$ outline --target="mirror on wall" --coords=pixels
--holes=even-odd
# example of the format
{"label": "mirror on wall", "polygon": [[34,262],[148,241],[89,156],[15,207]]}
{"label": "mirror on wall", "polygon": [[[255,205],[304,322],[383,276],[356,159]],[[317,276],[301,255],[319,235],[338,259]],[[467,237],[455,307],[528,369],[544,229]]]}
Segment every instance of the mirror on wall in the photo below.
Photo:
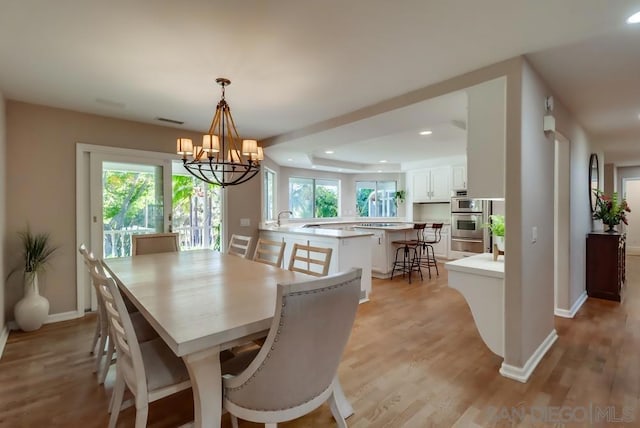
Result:
{"label": "mirror on wall", "polygon": [[596,197],[594,191],[599,188],[599,173],[598,158],[597,154],[591,154],[589,164],[589,190],[591,210],[593,212],[595,211],[596,201]]}

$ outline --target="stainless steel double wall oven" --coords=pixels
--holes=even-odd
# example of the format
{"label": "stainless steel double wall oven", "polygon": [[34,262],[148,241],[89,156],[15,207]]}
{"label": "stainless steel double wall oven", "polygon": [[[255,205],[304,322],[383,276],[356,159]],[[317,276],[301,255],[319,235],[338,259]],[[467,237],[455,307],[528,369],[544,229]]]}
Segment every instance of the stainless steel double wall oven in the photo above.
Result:
{"label": "stainless steel double wall oven", "polygon": [[490,202],[485,200],[469,198],[466,196],[466,192],[457,192],[455,197],[451,199],[451,242],[450,249],[454,251],[476,253],[483,253],[490,247],[489,234],[486,228],[482,225],[487,223],[489,219]]}

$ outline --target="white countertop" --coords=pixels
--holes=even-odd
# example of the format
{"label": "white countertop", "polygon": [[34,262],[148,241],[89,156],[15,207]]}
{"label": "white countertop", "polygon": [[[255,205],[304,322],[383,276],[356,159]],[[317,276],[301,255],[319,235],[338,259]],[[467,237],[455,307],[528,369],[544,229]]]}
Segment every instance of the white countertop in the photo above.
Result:
{"label": "white countertop", "polygon": [[386,223],[380,223],[383,225],[374,225],[376,224],[368,225],[354,225],[353,227],[357,229],[372,229],[392,231],[398,231],[413,230],[414,226],[413,223],[400,223],[396,224]]}
{"label": "white countertop", "polygon": [[455,271],[497,278],[504,278],[504,256],[500,256],[497,261],[493,261],[493,253],[484,253],[472,256],[445,263],[445,268],[450,271]]}
{"label": "white countertop", "polygon": [[364,231],[341,230],[337,229],[325,229],[313,227],[309,228],[273,227],[260,228],[261,231],[306,235],[320,237],[325,237],[341,239],[350,238],[365,237],[373,235],[373,233]]}

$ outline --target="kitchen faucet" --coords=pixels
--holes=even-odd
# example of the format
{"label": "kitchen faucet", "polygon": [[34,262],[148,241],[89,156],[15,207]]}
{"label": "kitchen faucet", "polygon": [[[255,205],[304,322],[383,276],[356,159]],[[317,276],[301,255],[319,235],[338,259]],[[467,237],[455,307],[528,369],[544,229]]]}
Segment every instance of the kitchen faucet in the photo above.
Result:
{"label": "kitchen faucet", "polygon": [[277,216],[277,226],[280,227],[281,225],[281,216],[282,214],[286,214],[288,213],[290,215],[294,214],[291,212],[293,211],[285,210],[284,211],[280,211]]}

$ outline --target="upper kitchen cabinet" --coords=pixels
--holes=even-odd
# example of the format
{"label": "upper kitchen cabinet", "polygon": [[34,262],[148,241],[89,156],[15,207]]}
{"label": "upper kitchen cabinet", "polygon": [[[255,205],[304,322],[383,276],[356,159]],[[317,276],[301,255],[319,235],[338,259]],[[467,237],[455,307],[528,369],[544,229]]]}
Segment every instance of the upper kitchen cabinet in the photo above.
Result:
{"label": "upper kitchen cabinet", "polygon": [[413,174],[413,202],[449,202],[451,195],[451,168],[446,166],[417,171]]}
{"label": "upper kitchen cabinet", "polygon": [[463,190],[467,189],[467,171],[466,166],[460,165],[462,166],[452,166],[452,190]]}
{"label": "upper kitchen cabinet", "polygon": [[469,197],[478,198],[505,198],[505,159],[506,137],[506,77],[502,77],[466,89],[468,100],[467,143],[467,188]]}

